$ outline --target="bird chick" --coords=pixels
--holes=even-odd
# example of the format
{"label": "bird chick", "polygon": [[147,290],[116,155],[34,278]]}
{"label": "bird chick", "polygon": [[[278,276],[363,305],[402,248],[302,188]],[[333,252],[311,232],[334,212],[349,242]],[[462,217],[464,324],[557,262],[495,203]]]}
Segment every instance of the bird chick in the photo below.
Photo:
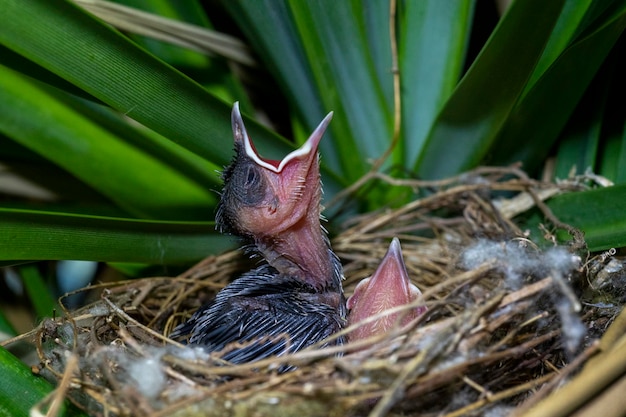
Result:
{"label": "bird chick", "polygon": [[[349,311],[348,326],[355,324],[392,308],[411,303],[421,295],[420,291],[410,280],[403,258],[399,240],[394,238],[380,264],[371,277],[363,279],[357,285],[352,296],[347,300],[347,307]],[[419,306],[407,312],[398,312],[382,316],[378,319],[360,326],[348,334],[348,339],[352,341],[366,338],[389,331],[397,322],[402,315],[399,325],[403,326],[425,313],[427,309],[425,306]]]}
{"label": "bird chick", "polygon": [[[320,223],[321,199],[321,186],[318,155],[318,145],[332,117],[332,113],[325,118],[302,146],[279,161],[268,160],[259,156],[246,130],[236,102],[232,114],[235,149],[235,158],[222,174],[224,184],[216,216],[216,226],[221,232],[235,234],[248,240],[250,249],[263,260],[259,267],[244,274],[219,292],[213,301],[202,307],[186,322],[177,327],[169,337],[185,340],[188,344],[203,345],[207,351],[220,351],[231,342],[240,342],[243,346],[227,351],[222,358],[233,363],[241,363],[297,351],[320,341],[343,328],[346,320],[346,310],[342,287],[343,271],[339,262]],[[340,337],[332,343],[344,343]]]}

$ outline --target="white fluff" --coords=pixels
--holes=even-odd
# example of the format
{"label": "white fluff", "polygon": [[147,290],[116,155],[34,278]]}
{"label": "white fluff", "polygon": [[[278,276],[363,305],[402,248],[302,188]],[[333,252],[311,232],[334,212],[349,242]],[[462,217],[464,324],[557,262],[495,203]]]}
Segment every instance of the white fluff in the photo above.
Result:
{"label": "white fluff", "polygon": [[578,315],[581,308],[580,302],[574,293],[569,282],[569,277],[574,270],[580,267],[581,261],[580,257],[572,254],[562,247],[554,247],[541,251],[523,246],[521,242],[511,241],[505,242],[482,239],[466,249],[461,255],[460,263],[463,268],[471,270],[489,261],[495,262],[495,268],[505,275],[505,284],[508,288],[515,289],[519,288],[527,276],[534,275],[540,278],[550,276],[554,282],[552,299],[561,320],[562,332],[566,349],[571,352],[577,349],[586,333],[586,329]]}

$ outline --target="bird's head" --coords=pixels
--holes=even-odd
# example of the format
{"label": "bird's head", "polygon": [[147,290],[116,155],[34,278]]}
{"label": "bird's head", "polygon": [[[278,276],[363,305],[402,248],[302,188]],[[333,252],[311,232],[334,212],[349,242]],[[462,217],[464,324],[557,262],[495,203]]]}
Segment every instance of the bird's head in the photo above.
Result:
{"label": "bird's head", "polygon": [[232,123],[235,145],[235,156],[233,162],[223,172],[224,185],[216,217],[216,224],[221,231],[247,236],[273,236],[287,229],[308,216],[315,216],[318,222],[321,190],[318,156],[318,145],[332,117],[332,113],[326,116],[304,144],[279,161],[264,159],[257,152],[246,131],[237,102],[232,112]]}
{"label": "bird's head", "polygon": [[[349,314],[348,325],[355,324],[389,309],[411,303],[421,295],[420,291],[410,280],[403,258],[399,240],[394,237],[385,256],[372,276],[364,279],[357,285],[352,296],[347,301],[347,306],[350,311]],[[371,336],[388,331],[392,328],[402,313],[393,313],[359,327],[348,335],[350,340],[364,339]],[[406,313],[401,322],[402,326],[423,314],[426,310],[426,306],[419,306]]]}

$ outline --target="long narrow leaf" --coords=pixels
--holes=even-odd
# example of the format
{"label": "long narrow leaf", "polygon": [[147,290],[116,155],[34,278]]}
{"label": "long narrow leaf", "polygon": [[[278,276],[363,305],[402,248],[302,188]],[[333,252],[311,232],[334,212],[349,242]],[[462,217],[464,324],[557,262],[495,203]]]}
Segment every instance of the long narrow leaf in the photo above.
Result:
{"label": "long narrow leaf", "polygon": [[[244,33],[249,43],[253,46],[259,57],[273,74],[293,108],[294,114],[300,119],[305,131],[310,131],[314,128],[330,109],[326,109],[322,104],[320,95],[315,86],[310,68],[307,64],[304,48],[297,31],[287,3],[282,1],[277,2],[272,0],[254,0],[226,1],[221,2]],[[330,136],[319,144],[324,157],[322,163],[335,173],[341,172],[341,165],[339,155],[335,152],[332,143],[336,141],[337,136],[332,131],[326,134]]]}
{"label": "long narrow leaf", "polygon": [[197,261],[210,254],[222,252],[234,246],[234,242],[214,232],[214,224],[207,222],[178,222],[144,221],[106,217],[64,214],[0,208],[0,257],[0,261],[49,260],[73,259],[80,260],[131,262],[161,265],[187,264]]}
{"label": "long narrow leaf", "polygon": [[0,130],[18,142],[61,166],[131,212],[150,217],[161,216],[168,218],[176,218],[178,214],[202,218],[203,212],[215,204],[215,195],[163,164],[117,138],[72,110],[25,78],[0,65]]}
{"label": "long narrow leaf", "polygon": [[406,2],[399,19],[399,27],[401,28],[399,53],[402,94],[402,121],[404,152],[403,166],[412,166],[418,156],[435,118],[459,81],[465,60],[465,52],[471,26],[475,0],[427,0]]}
{"label": "long narrow leaf", "polygon": [[[83,2],[75,0],[76,3],[97,15],[96,11],[106,12],[116,20],[114,24],[118,22],[124,23],[123,30],[134,30],[139,33],[155,34],[163,37],[164,33],[160,31],[158,25],[151,26],[143,25],[138,25],[132,14],[124,14],[125,9],[118,3],[123,3],[135,10],[148,12],[157,18],[167,18],[177,21],[181,20],[200,26],[205,26],[208,22],[200,4],[197,0],[187,0],[183,2],[174,2],[162,0],[125,0],[116,2],[100,1],[91,1]],[[146,36],[134,35],[133,39],[147,50],[157,56],[165,62],[175,66],[181,65],[190,67],[205,68],[209,60],[207,56]],[[115,27],[121,27],[117,23]],[[117,14],[112,12],[117,10]]]}
{"label": "long narrow leaf", "polygon": [[[219,165],[224,165],[231,159],[232,137],[229,114],[231,105],[223,103],[209,94],[193,81],[147,53],[120,34],[66,1],[33,0],[26,2],[18,0],[5,0],[3,4],[0,20],[0,43],[76,85],[90,94],[195,153]],[[248,130],[255,138],[255,143],[262,152],[271,148],[282,155],[292,149],[276,135],[262,128],[257,123],[248,122]]]}
{"label": "long narrow leaf", "polygon": [[[124,0],[125,5],[105,0],[72,0],[82,7],[119,29],[129,32],[134,40],[156,56],[186,73],[193,74],[193,78],[200,83],[212,94],[227,102],[240,101],[244,107],[251,107],[244,89],[231,67],[224,59],[246,65],[254,65],[255,61],[248,47],[237,38],[212,30],[205,13],[198,1],[173,2],[164,0]],[[212,58],[199,52],[212,56]]]}
{"label": "long narrow leaf", "polygon": [[4,313],[0,309],[0,340],[4,340],[6,338],[11,337],[17,334],[16,330],[15,329],[9,320],[6,318]]}
{"label": "long narrow leaf", "polygon": [[[622,119],[613,129],[615,130],[608,133],[600,160],[600,167],[599,174],[611,179],[616,183],[626,183],[626,122]],[[623,102],[620,95],[619,100],[621,105],[616,106],[616,111],[622,115],[626,114],[626,107]],[[623,87],[622,89],[617,91],[623,91]]]}
{"label": "long narrow leaf", "polygon": [[[33,375],[31,369],[15,357],[4,348],[0,346],[0,375],[2,375],[2,384],[0,384],[0,416],[15,417],[26,417],[31,416],[30,410],[35,405],[53,390],[53,386],[41,377]],[[64,407],[62,407],[59,416],[62,417],[85,417],[85,414],[78,410],[73,406],[66,402]]]}
{"label": "long narrow leaf", "polygon": [[485,46],[438,116],[416,165],[416,170],[422,178],[438,178],[457,173],[478,164],[487,153],[500,129],[509,116],[528,79],[532,73],[561,10],[564,0],[555,0],[548,2],[541,0],[527,0],[514,2],[496,28]]}
{"label": "long narrow leaf", "polygon": [[[559,220],[578,228],[584,232],[584,236],[590,251],[597,251],[626,246],[626,218],[624,214],[624,201],[626,201],[626,184],[616,185],[616,186],[575,193],[564,194],[553,198],[547,204]],[[568,239],[564,232],[560,237]]]}
{"label": "long narrow leaf", "polygon": [[52,297],[50,289],[46,285],[43,277],[37,268],[36,264],[31,263],[20,267],[19,271],[23,281],[26,292],[35,310],[37,318],[52,317],[55,311],[60,311],[54,298]]}
{"label": "long narrow leaf", "polygon": [[147,128],[131,123],[122,115],[110,108],[85,99],[81,99],[70,95],[57,94],[56,97],[91,121],[96,123],[124,141],[179,172],[195,182],[204,188],[210,187],[218,181],[217,176],[222,167],[212,163],[184,148],[174,142]]}
{"label": "long narrow leaf", "polygon": [[394,70],[391,66],[393,62],[392,57],[390,34],[390,2],[363,2],[358,0],[354,6],[362,15],[362,23],[367,45],[367,50],[372,62],[385,103],[384,108],[391,110],[394,108],[394,95],[392,78],[390,75]]}
{"label": "long narrow leaf", "polygon": [[[606,69],[597,73],[596,80],[592,84],[574,112],[570,122],[561,135],[556,155],[555,174],[556,178],[566,178],[575,167],[574,174],[581,174],[590,168],[594,173],[598,171],[596,165],[598,156],[607,98],[612,79],[609,75],[610,71]],[[612,70],[614,65],[610,65]]]}
{"label": "long narrow leaf", "polygon": [[518,161],[524,161],[526,169],[532,171],[546,156],[589,84],[626,27],[626,2],[620,2],[621,6],[608,16],[600,20],[581,35],[582,37],[567,49],[534,86],[533,88],[516,107],[499,134],[497,145],[492,151],[493,155],[492,164],[506,164]]}
{"label": "long narrow leaf", "polygon": [[529,90],[558,57],[572,40],[575,34],[581,27],[581,22],[588,14],[590,8],[592,8],[593,0],[566,0],[559,18],[556,23],[540,59],[526,87],[525,94]]}
{"label": "long narrow leaf", "polygon": [[[384,91],[388,90],[392,80],[391,70],[386,80],[381,83],[368,50],[367,38],[364,29],[364,17],[354,1],[337,2],[328,0],[316,2],[305,2],[293,1],[289,3],[310,67],[323,103],[326,107],[336,112],[331,128],[334,134],[339,140],[333,143],[341,161],[342,174],[350,180],[355,180],[364,174],[367,168],[366,160],[380,157],[388,147],[392,134],[392,110],[388,107]],[[384,24],[387,29],[389,24],[378,19],[378,24]],[[354,158],[355,150],[360,157]]]}

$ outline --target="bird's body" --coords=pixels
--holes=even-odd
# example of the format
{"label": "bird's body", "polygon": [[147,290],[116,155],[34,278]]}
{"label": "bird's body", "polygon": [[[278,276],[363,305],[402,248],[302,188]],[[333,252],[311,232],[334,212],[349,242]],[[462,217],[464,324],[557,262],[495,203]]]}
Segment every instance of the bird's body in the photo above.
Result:
{"label": "bird's body", "polygon": [[[208,351],[220,351],[233,342],[238,342],[242,345],[224,353],[221,358],[233,363],[244,363],[275,355],[279,355],[287,351],[295,352],[328,337],[342,328],[343,323],[337,310],[333,305],[339,300],[324,300],[324,294],[320,294],[316,289],[294,278],[278,275],[268,265],[244,274],[218,294],[213,302],[200,310],[178,331],[191,334],[187,343],[204,346]],[[332,299],[335,294],[325,294]]]}
{"label": "bird's body", "polygon": [[[235,157],[232,163],[223,173],[224,185],[216,217],[218,230],[241,236],[249,242],[249,247],[263,261],[259,267],[244,274],[218,293],[213,301],[202,307],[186,322],[177,327],[170,336],[212,351],[223,350],[229,343],[239,343],[223,353],[222,358],[233,363],[243,363],[299,350],[323,340],[343,327],[346,320],[346,310],[341,281],[343,277],[341,265],[333,251],[320,223],[321,187],[317,151],[317,145],[331,117],[325,119],[301,148],[291,153],[281,161],[268,161],[259,157],[246,132],[236,104],[232,120],[235,139]],[[343,343],[339,337],[331,343]]]}

